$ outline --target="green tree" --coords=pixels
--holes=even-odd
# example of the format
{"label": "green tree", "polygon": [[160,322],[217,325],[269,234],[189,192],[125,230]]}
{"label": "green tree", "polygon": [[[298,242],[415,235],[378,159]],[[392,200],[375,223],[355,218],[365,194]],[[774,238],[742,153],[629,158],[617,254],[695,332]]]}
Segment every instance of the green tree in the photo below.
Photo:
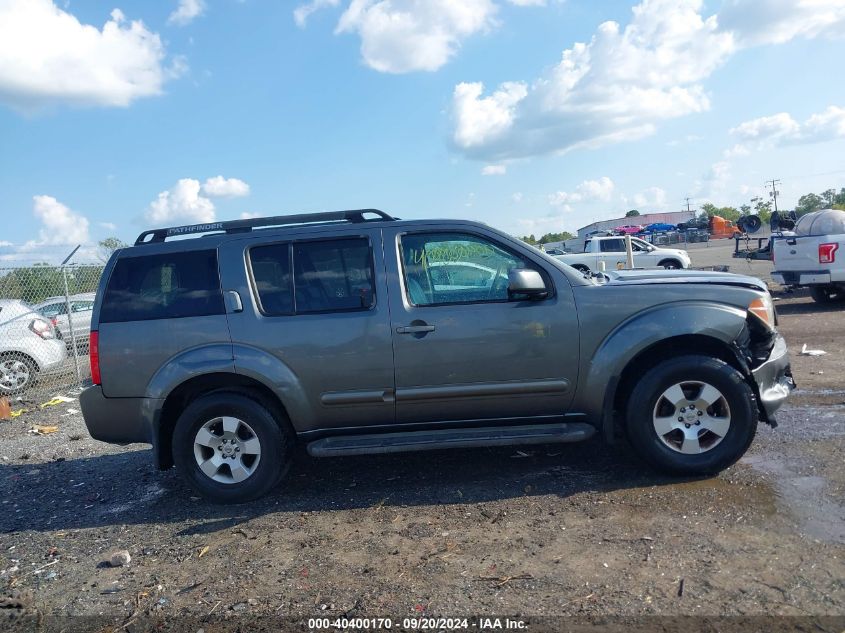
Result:
{"label": "green tree", "polygon": [[640,216],[640,212],[636,209],[633,209],[628,211],[625,215],[625,217],[633,217]]}
{"label": "green tree", "polygon": [[815,193],[810,193],[804,195],[799,198],[795,211],[799,217],[808,213],[820,210],[825,206],[823,198]]}
{"label": "green tree", "polygon": [[109,237],[99,241],[98,246],[97,257],[104,263],[108,261],[108,260],[114,252],[119,249],[128,247],[128,245],[118,238],[114,237]]}
{"label": "green tree", "polygon": [[820,196],[824,202],[824,206],[828,208],[835,204],[837,195],[835,189],[828,189],[820,194]]}

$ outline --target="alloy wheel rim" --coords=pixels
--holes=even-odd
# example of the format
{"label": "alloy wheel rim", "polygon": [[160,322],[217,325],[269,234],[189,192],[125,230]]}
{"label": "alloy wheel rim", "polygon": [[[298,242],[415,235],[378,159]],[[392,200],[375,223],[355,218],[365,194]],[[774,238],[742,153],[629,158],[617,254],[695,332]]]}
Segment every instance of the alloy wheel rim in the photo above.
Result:
{"label": "alloy wheel rim", "polygon": [[722,441],[729,431],[731,422],[731,410],[726,398],[717,388],[703,381],[684,381],[675,384],[664,390],[655,404],[653,411],[653,427],[660,441],[667,447],[676,452],[689,455],[700,454],[710,451]]}
{"label": "alloy wheel rim", "polygon": [[215,482],[232,485],[241,483],[253,475],[259,464],[261,455],[261,445],[257,435],[250,425],[244,421],[232,416],[218,416],[204,423],[196,433],[193,446],[196,463],[200,471]]}
{"label": "alloy wheel rim", "polygon": [[0,387],[9,391],[21,388],[29,382],[30,378],[30,371],[24,362],[14,359],[9,359],[0,363]]}

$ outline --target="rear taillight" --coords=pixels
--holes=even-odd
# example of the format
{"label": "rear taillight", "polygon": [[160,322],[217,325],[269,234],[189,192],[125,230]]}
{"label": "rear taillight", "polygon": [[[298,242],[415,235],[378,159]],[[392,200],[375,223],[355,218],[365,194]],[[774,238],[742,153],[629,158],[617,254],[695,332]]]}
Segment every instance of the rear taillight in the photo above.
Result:
{"label": "rear taillight", "polygon": [[50,323],[41,319],[34,319],[29,325],[29,329],[34,333],[43,339],[51,339],[55,338],[55,332]]}
{"label": "rear taillight", "polygon": [[835,262],[835,254],[838,249],[839,245],[838,243],[826,243],[824,244],[820,244],[818,248],[818,256],[820,264],[830,264]]}
{"label": "rear taillight", "polygon": [[99,360],[99,342],[98,331],[91,331],[89,341],[89,354],[92,382],[96,385],[101,385],[101,378]]}

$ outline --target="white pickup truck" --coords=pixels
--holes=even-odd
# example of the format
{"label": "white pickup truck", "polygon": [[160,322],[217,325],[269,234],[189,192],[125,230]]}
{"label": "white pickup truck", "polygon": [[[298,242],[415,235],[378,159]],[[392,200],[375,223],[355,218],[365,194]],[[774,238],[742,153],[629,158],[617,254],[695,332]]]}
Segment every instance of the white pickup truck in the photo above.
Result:
{"label": "white pickup truck", "polygon": [[[561,261],[584,272],[600,270],[599,262],[604,262],[606,270],[613,270],[626,267],[627,259],[626,254],[625,237],[614,236],[610,237],[595,237],[588,239],[585,243],[584,253],[555,256]],[[686,269],[690,267],[691,261],[689,254],[684,250],[677,249],[659,248],[637,238],[631,238],[633,254],[634,268],[649,268]]]}
{"label": "white pickup truck", "polygon": [[782,285],[792,287],[808,287],[814,300],[820,303],[845,302],[845,211],[827,209],[807,214],[801,217],[795,227],[794,234],[773,240],[772,253],[774,268],[772,279]]}

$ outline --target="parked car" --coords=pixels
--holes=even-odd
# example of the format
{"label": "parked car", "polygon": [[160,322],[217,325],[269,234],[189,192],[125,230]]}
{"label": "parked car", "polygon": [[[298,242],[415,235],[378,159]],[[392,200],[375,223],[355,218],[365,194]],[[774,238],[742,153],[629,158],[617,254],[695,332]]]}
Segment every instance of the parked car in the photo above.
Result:
{"label": "parked car", "polygon": [[[91,325],[91,319],[95,297],[95,293],[83,293],[71,295],[67,299],[63,296],[51,297],[35,305],[33,309],[49,319],[58,331],[68,347],[72,347],[72,337],[76,340],[78,346],[87,348]],[[70,306],[71,315],[68,315],[68,302]],[[73,326],[73,336],[71,336],[71,322]]]}
{"label": "parked car", "polygon": [[[115,443],[150,442],[159,467],[175,466],[197,492],[217,502],[238,502],[261,496],[279,483],[290,465],[293,445],[300,442],[315,457],[451,448],[583,441],[598,433],[609,441],[624,431],[637,453],[660,470],[685,475],[719,472],[739,459],[751,443],[759,421],[770,423],[793,387],[786,344],[778,332],[772,299],[761,281],[747,276],[689,271],[625,271],[590,277],[518,240],[480,223],[450,220],[399,221],[380,211],[345,211],[157,229],[144,232],[131,247],[116,251],[106,265],[94,308],[91,337],[92,384],[79,398],[87,427],[95,439]],[[434,283],[445,262],[482,267],[484,285]]]}
{"label": "parked car", "polygon": [[[606,270],[616,269],[627,264],[627,254],[624,237],[598,237],[586,240],[584,253],[558,256],[557,259],[584,272],[599,271],[599,262],[604,262]],[[640,268],[685,269],[691,267],[691,259],[687,251],[676,249],[660,248],[637,238],[631,238],[632,245],[634,266]]]}
{"label": "parked car", "polygon": [[642,225],[624,225],[622,226],[615,227],[614,231],[618,234],[625,235],[634,235],[643,232],[645,227]]}
{"label": "parked car", "polygon": [[24,302],[18,300],[0,299],[0,396],[7,396],[23,392],[34,384],[41,373],[55,369],[61,366],[66,357],[65,345],[56,338],[56,331],[50,322],[45,319]]}
{"label": "parked car", "polygon": [[676,226],[672,224],[664,223],[652,223],[644,226],[644,232],[654,233],[657,232],[665,232],[672,231],[676,230]]}
{"label": "parked car", "polygon": [[808,287],[815,302],[826,303],[839,302],[845,304],[845,211],[829,209],[806,214],[798,220],[793,234],[773,239],[771,249],[774,266],[773,279],[782,285],[793,287]]}

